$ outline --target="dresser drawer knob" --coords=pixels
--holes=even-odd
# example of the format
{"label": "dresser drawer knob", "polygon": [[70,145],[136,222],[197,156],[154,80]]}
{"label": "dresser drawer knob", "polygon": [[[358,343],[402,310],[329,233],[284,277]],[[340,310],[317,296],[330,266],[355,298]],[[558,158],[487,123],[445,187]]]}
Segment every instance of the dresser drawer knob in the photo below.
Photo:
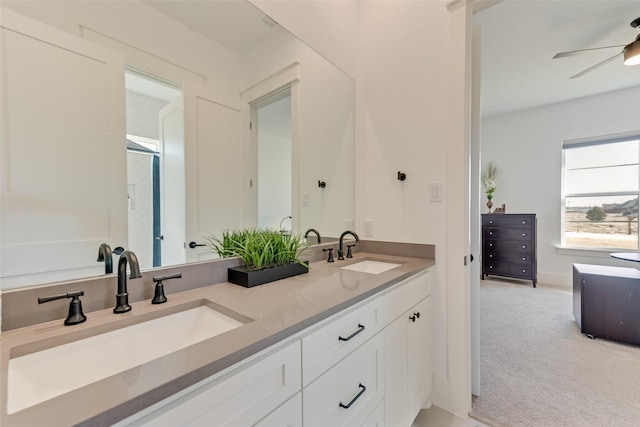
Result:
{"label": "dresser drawer knob", "polygon": [[490,253],[489,258],[493,258],[493,255],[491,254]]}
{"label": "dresser drawer knob", "polygon": [[526,261],[526,258],[524,257],[523,256],[522,261]]}
{"label": "dresser drawer knob", "polygon": [[526,249],[526,245],[522,245],[522,248],[525,249]]}
{"label": "dresser drawer knob", "polygon": [[493,221],[491,220],[490,219],[489,224],[493,224]]}
{"label": "dresser drawer knob", "polygon": [[526,237],[526,233],[522,233],[522,236],[525,237]]}
{"label": "dresser drawer knob", "polygon": [[493,235],[493,232],[491,231],[490,230],[489,235]]}
{"label": "dresser drawer knob", "polygon": [[526,223],[526,221],[523,220],[522,223],[524,226]]}
{"label": "dresser drawer knob", "polygon": [[491,247],[493,247],[493,244],[491,243],[488,245]]}
{"label": "dresser drawer knob", "polygon": [[526,270],[524,269],[521,271],[524,273],[526,273]]}
{"label": "dresser drawer knob", "polygon": [[493,266],[489,266],[489,269],[493,269]]}

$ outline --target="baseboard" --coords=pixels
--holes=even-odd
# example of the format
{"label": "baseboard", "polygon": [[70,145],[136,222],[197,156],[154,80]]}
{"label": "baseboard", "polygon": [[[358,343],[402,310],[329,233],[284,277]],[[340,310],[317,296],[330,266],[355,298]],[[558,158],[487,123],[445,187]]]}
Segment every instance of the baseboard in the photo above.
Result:
{"label": "baseboard", "polygon": [[544,273],[538,272],[537,277],[538,283],[551,285],[564,287],[568,287],[568,288],[572,287],[572,275],[563,275],[551,273]]}

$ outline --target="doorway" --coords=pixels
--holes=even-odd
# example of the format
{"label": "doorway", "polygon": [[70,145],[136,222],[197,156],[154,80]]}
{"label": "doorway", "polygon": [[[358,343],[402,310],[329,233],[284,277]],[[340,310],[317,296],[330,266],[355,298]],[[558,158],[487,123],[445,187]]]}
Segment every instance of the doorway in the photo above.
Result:
{"label": "doorway", "polygon": [[[179,251],[178,259],[165,247],[166,223],[174,215],[167,215],[165,207],[173,195],[165,190],[167,182],[184,182],[184,170],[183,153],[174,153],[176,146],[183,147],[183,129],[173,129],[172,136],[179,141],[169,151],[165,145],[162,113],[170,105],[182,99],[182,90],[176,85],[128,69],[125,74],[126,90],[127,165],[128,213],[128,248],[136,253],[141,269],[144,269],[183,262],[184,248]],[[172,156],[177,157],[182,169],[166,167]],[[180,203],[172,203],[173,209],[180,209]],[[180,120],[177,126],[181,127],[184,120]],[[184,235],[184,224],[181,229]]]}
{"label": "doorway", "polygon": [[292,194],[293,190],[292,165],[291,90],[288,88],[269,95],[251,106],[252,112],[252,126],[255,126],[258,166],[257,183],[258,205],[258,227],[283,230],[292,229],[292,223],[286,220],[292,218]]}

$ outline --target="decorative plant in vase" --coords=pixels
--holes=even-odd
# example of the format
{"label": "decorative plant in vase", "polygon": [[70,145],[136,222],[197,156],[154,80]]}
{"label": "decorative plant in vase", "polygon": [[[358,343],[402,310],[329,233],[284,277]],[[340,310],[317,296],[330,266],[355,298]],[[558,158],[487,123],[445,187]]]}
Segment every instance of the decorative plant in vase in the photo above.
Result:
{"label": "decorative plant in vase", "polygon": [[496,189],[496,184],[497,168],[490,162],[488,166],[486,171],[482,174],[482,182],[485,192],[487,199],[488,199],[487,206],[489,210],[489,213],[491,213],[493,194]]}
{"label": "decorative plant in vase", "polygon": [[242,230],[224,231],[221,237],[211,235],[207,236],[207,246],[214,250],[222,258],[238,256],[243,262],[245,266],[229,268],[229,281],[243,286],[250,287],[287,277],[308,272],[308,263],[302,261],[300,257],[307,247],[300,236],[269,229],[240,229]]}

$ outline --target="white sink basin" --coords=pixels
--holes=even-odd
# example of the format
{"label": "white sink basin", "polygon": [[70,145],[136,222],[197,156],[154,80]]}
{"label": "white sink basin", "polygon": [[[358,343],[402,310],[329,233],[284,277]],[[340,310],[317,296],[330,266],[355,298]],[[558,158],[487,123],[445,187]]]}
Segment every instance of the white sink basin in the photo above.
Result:
{"label": "white sink basin", "polygon": [[340,268],[344,269],[372,274],[379,274],[381,273],[397,267],[401,265],[397,263],[393,263],[371,260],[366,260],[355,263]]}
{"label": "white sink basin", "polygon": [[201,305],[190,304],[181,311],[51,348],[10,359],[8,371],[8,396],[7,408],[9,414],[19,411],[65,393],[132,368],[241,326],[251,320],[237,314],[237,320],[215,309],[212,303],[202,299]]}

